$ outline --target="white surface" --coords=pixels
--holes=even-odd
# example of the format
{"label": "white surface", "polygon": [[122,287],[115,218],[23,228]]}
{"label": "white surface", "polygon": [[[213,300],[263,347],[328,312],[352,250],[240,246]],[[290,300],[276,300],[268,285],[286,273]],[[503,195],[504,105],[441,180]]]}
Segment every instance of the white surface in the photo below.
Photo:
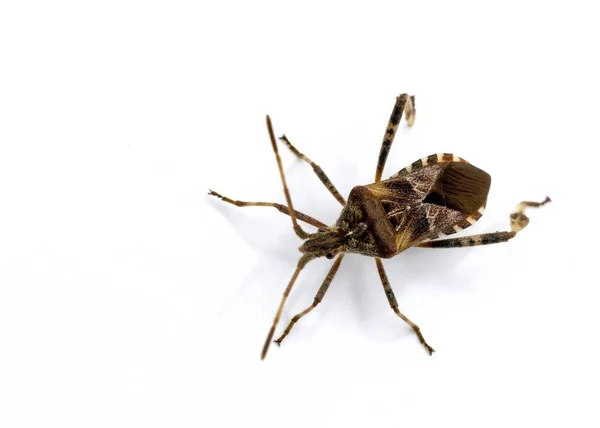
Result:
{"label": "white surface", "polygon": [[[520,1],[501,4],[396,2],[378,5],[304,3],[296,7],[260,2],[119,2],[5,2],[0,12],[0,427],[14,427],[431,426],[598,426],[598,376],[597,183],[599,97],[596,12],[577,3],[527,5]],[[289,219],[271,209],[229,207],[206,195],[209,188],[238,199],[284,201],[263,118],[271,113],[277,135],[285,132],[297,147],[322,166],[345,196],[353,186],[373,180],[379,146],[396,94],[416,93],[418,114],[413,130],[401,127],[386,167],[386,177],[426,154],[451,151],[491,173],[493,182],[485,217],[468,232],[478,233],[508,228],[508,215],[520,200],[553,197],[554,203],[530,213],[531,225],[509,244],[462,250],[414,249],[384,263],[403,311],[418,324],[437,353],[429,358],[411,331],[389,308],[372,260],[348,255],[321,306],[298,324],[281,348],[272,347],[266,362],[258,356],[281,295],[299,255]],[[293,200],[299,209],[332,224],[341,209],[308,167],[281,148]],[[323,259],[311,263],[301,274],[278,328],[310,303],[331,262]]]}

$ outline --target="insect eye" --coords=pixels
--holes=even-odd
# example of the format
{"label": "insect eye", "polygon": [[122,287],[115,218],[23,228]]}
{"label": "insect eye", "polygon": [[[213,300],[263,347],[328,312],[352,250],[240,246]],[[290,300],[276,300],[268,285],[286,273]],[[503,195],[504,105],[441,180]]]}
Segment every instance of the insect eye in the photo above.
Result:
{"label": "insect eye", "polygon": [[329,252],[324,256],[328,259],[333,259],[335,255],[333,252]]}

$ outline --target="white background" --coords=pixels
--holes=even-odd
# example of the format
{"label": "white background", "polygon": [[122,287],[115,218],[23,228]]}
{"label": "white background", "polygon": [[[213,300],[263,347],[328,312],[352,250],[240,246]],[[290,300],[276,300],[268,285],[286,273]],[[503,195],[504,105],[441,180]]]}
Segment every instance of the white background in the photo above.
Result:
{"label": "white background", "polygon": [[[598,426],[599,327],[597,267],[599,118],[598,13],[583,2],[463,2],[313,3],[291,6],[273,2],[8,2],[0,5],[0,427],[447,426]],[[454,152],[489,172],[494,177],[485,217],[469,232],[506,230],[509,214],[520,200],[553,197],[553,204],[529,212],[531,225],[509,244],[460,250],[413,249],[384,263],[402,310],[419,325],[436,353],[429,358],[410,329],[389,309],[372,259],[348,255],[321,306],[298,324],[281,348],[272,347],[265,362],[258,356],[282,292],[297,262],[299,242],[287,217],[269,208],[234,208],[206,195],[209,188],[242,200],[284,201],[264,122],[266,112],[272,115],[276,134],[285,133],[298,148],[322,166],[345,196],[354,185],[372,182],[380,143],[396,96],[403,91],[417,96],[417,121],[411,130],[401,127],[388,160],[386,177],[420,157],[438,152]],[[282,147],[281,154],[296,207],[331,224],[341,210],[307,166]],[[289,300],[278,331],[311,301],[331,262],[324,259],[308,264]]]}

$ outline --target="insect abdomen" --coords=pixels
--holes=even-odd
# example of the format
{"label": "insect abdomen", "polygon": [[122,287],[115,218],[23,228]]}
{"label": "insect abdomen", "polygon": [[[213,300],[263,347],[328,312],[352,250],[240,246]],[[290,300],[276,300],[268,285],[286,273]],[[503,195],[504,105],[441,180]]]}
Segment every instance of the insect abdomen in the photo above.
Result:
{"label": "insect abdomen", "polygon": [[449,163],[452,162],[469,163],[469,162],[456,155],[448,153],[436,153],[422,158],[416,161],[409,165],[390,177],[390,178],[394,178],[407,175],[420,169],[424,167],[431,166],[437,164]]}

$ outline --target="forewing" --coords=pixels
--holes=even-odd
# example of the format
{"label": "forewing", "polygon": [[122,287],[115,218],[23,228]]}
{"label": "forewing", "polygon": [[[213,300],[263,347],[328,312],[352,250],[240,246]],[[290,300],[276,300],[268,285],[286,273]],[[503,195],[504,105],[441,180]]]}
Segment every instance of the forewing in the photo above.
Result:
{"label": "forewing", "polygon": [[491,181],[490,176],[482,170],[457,157],[458,161],[436,162],[436,160],[451,159],[453,155],[433,155],[412,164],[411,171],[393,177],[387,180],[367,186],[372,193],[378,197],[397,235],[397,247],[399,252],[425,240],[434,239],[441,235],[448,235],[462,230],[474,223],[481,217],[487,198]]}

